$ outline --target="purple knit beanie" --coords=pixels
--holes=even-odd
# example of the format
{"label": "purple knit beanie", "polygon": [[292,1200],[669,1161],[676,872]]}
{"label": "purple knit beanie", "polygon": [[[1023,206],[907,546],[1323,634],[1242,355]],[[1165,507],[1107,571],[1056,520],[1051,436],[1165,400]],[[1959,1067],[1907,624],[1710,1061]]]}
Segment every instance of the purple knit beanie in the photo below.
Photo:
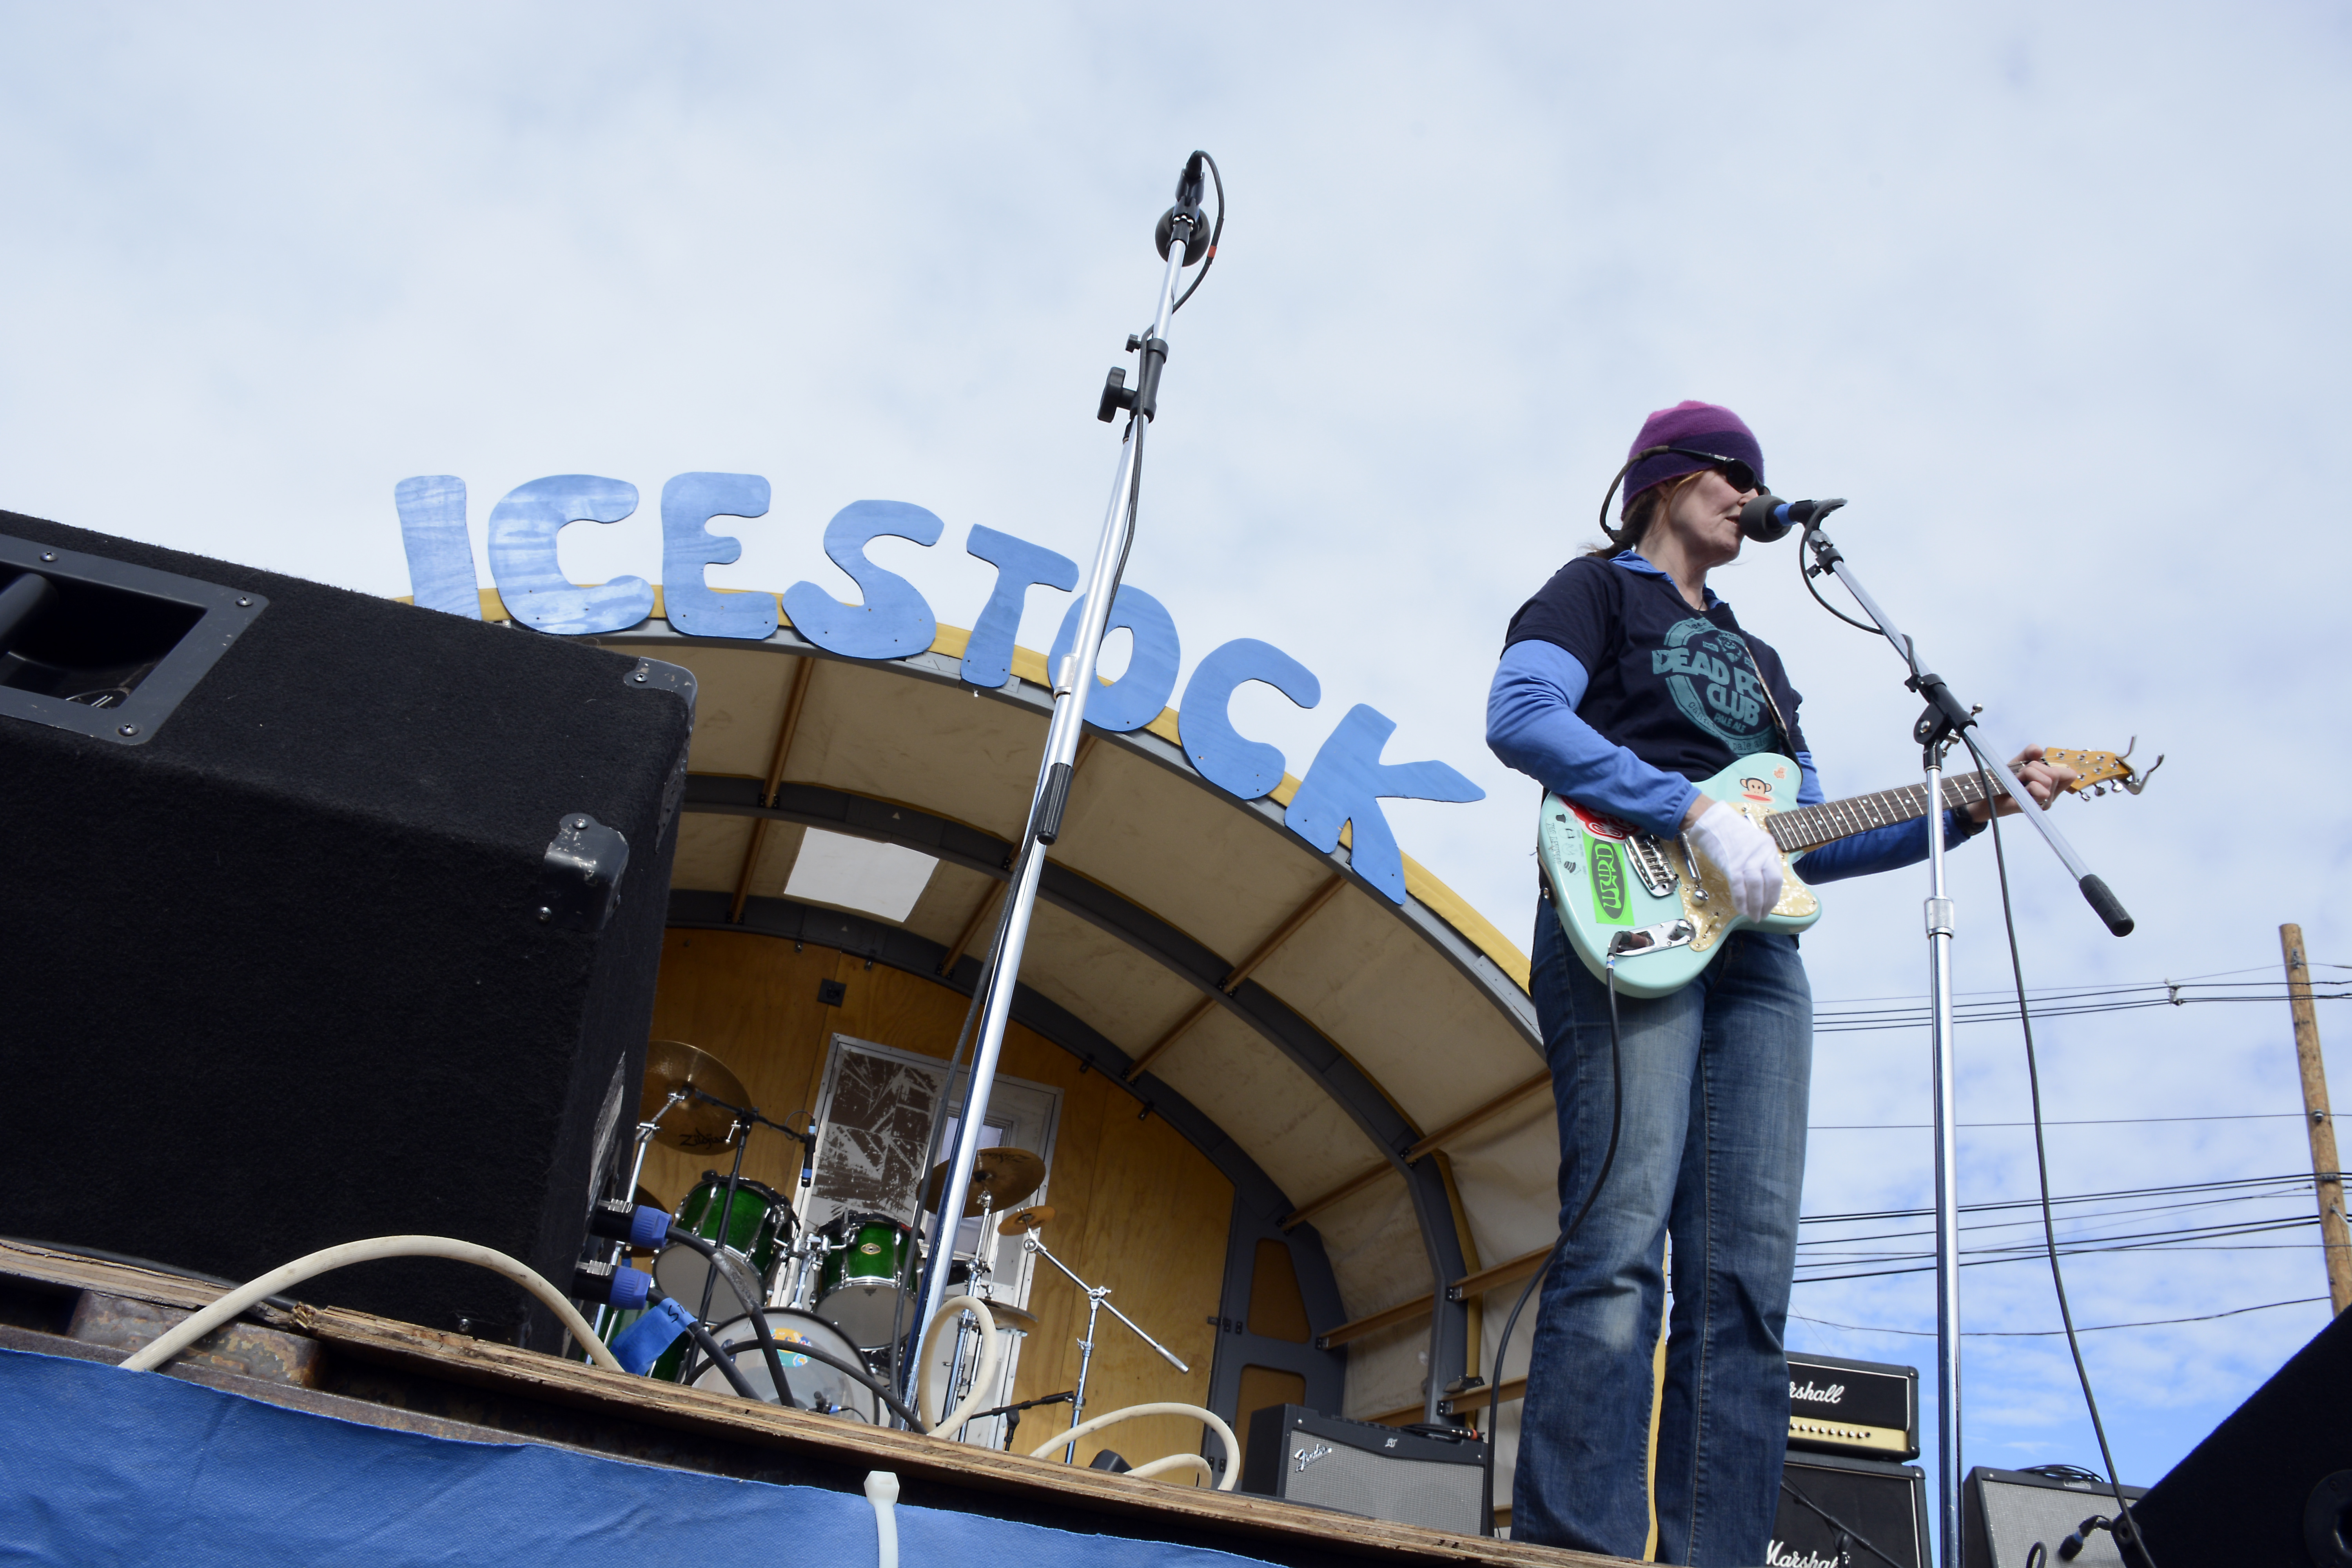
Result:
{"label": "purple knit beanie", "polygon": [[[1727,407],[1686,399],[1673,407],[1651,413],[1628,452],[1628,458],[1654,446],[1672,446],[1745,460],[1754,468],[1759,485],[1763,484],[1764,464],[1760,446],[1748,426]],[[1633,464],[1625,476],[1621,520],[1629,515],[1635,497],[1661,482],[1709,467],[1705,460],[1675,453],[1664,453]]]}

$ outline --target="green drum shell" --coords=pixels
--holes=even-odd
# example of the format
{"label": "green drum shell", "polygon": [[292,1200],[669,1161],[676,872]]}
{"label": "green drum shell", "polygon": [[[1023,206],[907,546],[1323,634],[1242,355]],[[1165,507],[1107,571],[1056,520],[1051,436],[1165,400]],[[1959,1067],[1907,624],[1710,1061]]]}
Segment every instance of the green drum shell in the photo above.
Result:
{"label": "green drum shell", "polygon": [[872,1347],[888,1342],[894,1324],[902,1331],[914,1327],[900,1300],[911,1293],[915,1281],[916,1232],[889,1217],[855,1214],[839,1216],[822,1229],[832,1245],[821,1266],[816,1297],[818,1315],[837,1325],[856,1343]]}
{"label": "green drum shell", "polygon": [[[784,1237],[791,1221],[790,1205],[776,1190],[747,1179],[740,1182],[721,1236],[726,1177],[709,1172],[679,1207],[678,1225],[732,1253],[751,1278],[744,1282],[761,1295],[772,1281],[783,1253]],[[698,1302],[708,1267],[700,1254],[674,1241],[664,1247],[656,1258],[653,1272],[666,1292],[692,1305]],[[717,1316],[732,1317],[742,1310],[723,1283],[713,1297],[712,1310]]]}

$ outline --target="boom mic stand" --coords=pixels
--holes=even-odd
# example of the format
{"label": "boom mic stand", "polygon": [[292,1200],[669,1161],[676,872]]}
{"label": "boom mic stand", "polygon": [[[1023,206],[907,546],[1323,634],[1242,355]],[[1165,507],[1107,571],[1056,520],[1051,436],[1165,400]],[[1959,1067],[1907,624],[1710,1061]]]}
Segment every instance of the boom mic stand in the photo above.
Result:
{"label": "boom mic stand", "polygon": [[1136,385],[1126,387],[1124,368],[1111,370],[1097,414],[1107,424],[1123,408],[1129,416],[1072,651],[1052,675],[1054,703],[1049,732],[1003,913],[981,985],[982,1016],[956,1146],[940,1205],[940,1241],[929,1258],[905,1375],[911,1393],[923,1365],[922,1341],[945,1300],[953,1230],[964,1210],[1046,852],[1059,836],[1087,700],[1096,687],[1097,658],[1132,538],[1139,493],[1142,452],[1168,352],[1165,334],[1178,300],[1176,289],[1185,265],[1202,260],[1212,247],[1202,209],[1204,153],[1196,151],[1183,166],[1172,207],[1160,218],[1154,240],[1165,264],[1150,329],[1128,340],[1128,350],[1140,354]]}
{"label": "boom mic stand", "polygon": [[[1931,1002],[1937,1315],[1938,1560],[1943,1568],[1960,1568],[1958,1463],[1961,1431],[1959,1402],[1958,1219],[1952,1041],[1954,1020],[1949,953],[1956,929],[1956,907],[1946,891],[1943,759],[1955,741],[1969,746],[1998,788],[2016,796],[2005,764],[1991,763],[1967,731],[1977,727],[1977,710],[1961,702],[1941,678],[1922,668],[1913,639],[1900,631],[1855,577],[1819,521],[1845,502],[1836,500],[1817,503],[1804,527],[1803,543],[1815,558],[1806,575],[1832,574],[1846,588],[1906,666],[1906,686],[1927,701],[1912,734],[1921,746],[1929,850],[1929,896],[1925,904]],[[2042,811],[2026,795],[2021,812],[2072,875],[2086,900],[2116,936],[2127,935],[2135,922],[2097,875],[2091,873]]]}

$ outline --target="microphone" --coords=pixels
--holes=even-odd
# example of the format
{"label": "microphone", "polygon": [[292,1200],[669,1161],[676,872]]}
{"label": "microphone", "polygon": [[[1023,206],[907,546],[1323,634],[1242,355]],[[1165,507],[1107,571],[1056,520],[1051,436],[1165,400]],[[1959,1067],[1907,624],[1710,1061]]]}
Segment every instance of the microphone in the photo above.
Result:
{"label": "microphone", "polygon": [[1765,491],[1744,505],[1738,521],[1743,536],[1759,542],[1774,542],[1786,535],[1790,529],[1806,523],[1843,504],[1842,500],[1787,500]]}

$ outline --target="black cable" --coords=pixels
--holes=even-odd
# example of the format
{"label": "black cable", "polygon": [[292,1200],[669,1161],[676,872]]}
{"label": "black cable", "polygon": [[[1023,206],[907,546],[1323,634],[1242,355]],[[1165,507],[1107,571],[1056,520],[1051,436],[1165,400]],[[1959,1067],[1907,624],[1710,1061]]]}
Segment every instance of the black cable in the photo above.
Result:
{"label": "black cable", "polygon": [[1507,1320],[1494,1358],[1486,1427],[1486,1506],[1481,1522],[1482,1534],[1493,1534],[1494,1479],[1499,1447],[1496,1438],[1503,1362],[1510,1337],[1526,1305],[1591,1212],[1612,1168],[1622,1129],[1622,1070],[1621,1040],[1612,952],[1608,964],[1607,984],[1610,1014],[1612,1088],[1612,1093],[1611,1131],[1602,1163],[1585,1201],[1522,1291]]}
{"label": "black cable", "polygon": [[1190,285],[1171,309],[1171,318],[1201,286],[1215,258],[1226,212],[1226,199],[1222,184],[1222,176],[1213,157],[1203,151],[1199,154],[1210,170],[1217,195],[1218,209],[1207,248],[1199,271]]}
{"label": "black cable", "polygon": [[[669,1241],[682,1243],[703,1256],[711,1275],[725,1275],[728,1286],[742,1306],[752,1327],[778,1396],[778,1402],[788,1407],[795,1407],[775,1342],[764,1323],[763,1308],[730,1271],[722,1267],[717,1246],[673,1221],[667,1231]],[[704,1294],[706,1302],[710,1292],[707,1280]],[[683,1379],[690,1384],[692,1378]]]}
{"label": "black cable", "polygon": [[[702,1324],[689,1317],[685,1329],[704,1354],[717,1366],[734,1391],[740,1396],[756,1403],[769,1403],[761,1399],[729,1356],[723,1352]],[[655,1305],[670,1299],[656,1283],[648,1287],[648,1304]],[[687,1372],[694,1371],[689,1357]],[[691,1377],[683,1380],[691,1384]]]}
{"label": "black cable", "polygon": [[1780,1484],[1781,1489],[1803,1506],[1816,1514],[1843,1537],[1895,1568],[1914,1568],[1913,1564],[1896,1559],[1843,1521],[1817,1503],[1790,1482],[1783,1475]]}
{"label": "black cable", "polygon": [[[1882,628],[1874,625],[1856,620],[1835,608],[1820,594],[1814,584],[1814,571],[1809,566],[1807,556],[1801,538],[1801,545],[1796,554],[1801,579],[1808,591],[1823,609],[1846,624],[1874,636],[1884,636]],[[1811,531],[1809,526],[1806,531],[1808,536]]]}
{"label": "black cable", "polygon": [[[892,1413],[906,1422],[909,1429],[920,1433],[928,1428],[909,1408],[904,1405],[889,1388],[868,1370],[844,1361],[803,1341],[795,1340],[791,1353],[802,1355],[833,1368],[866,1386],[888,1406]],[[722,1351],[730,1352],[755,1341],[730,1341],[721,1345]]]}
{"label": "black cable", "polygon": [[[2108,1487],[2117,1505],[2119,1521],[2128,1518],[2128,1505],[2122,1493],[2116,1468],[2079,1344],[2063,1278],[2051,1205],[2037,1059],[2007,876],[1997,795],[1992,787],[1991,763],[1965,730],[1960,737],[1976,761],[1988,804],[1988,822],[1991,827],[2005,929],[2018,1002],[2027,1064],[2038,1181],[2046,1250],[2065,1336],[2105,1469]],[[2155,1561],[2136,1531],[2120,1523],[2117,1531],[2119,1545],[2128,1531],[2150,1568],[2156,1568]]]}

